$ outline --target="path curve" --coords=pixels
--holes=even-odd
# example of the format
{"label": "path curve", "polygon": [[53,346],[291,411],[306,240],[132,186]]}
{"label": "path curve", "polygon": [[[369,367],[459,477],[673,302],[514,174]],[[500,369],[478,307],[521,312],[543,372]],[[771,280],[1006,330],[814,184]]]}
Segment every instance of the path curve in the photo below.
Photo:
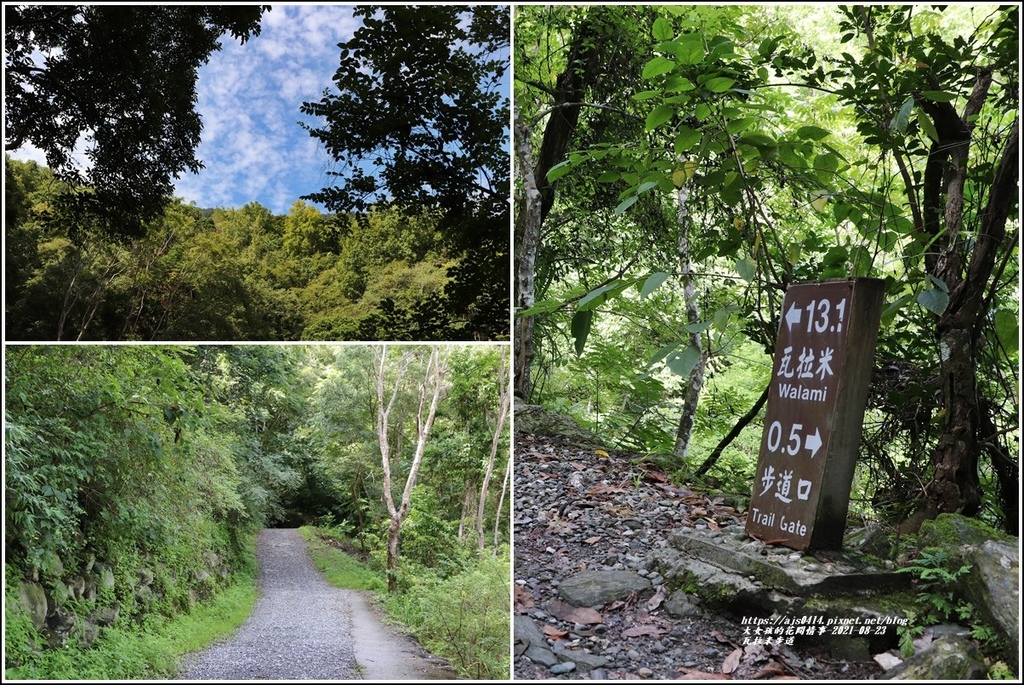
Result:
{"label": "path curve", "polygon": [[184,658],[180,680],[343,680],[347,679],[398,680],[450,679],[456,676],[442,661],[425,654],[414,640],[396,633],[382,622],[362,593],[330,586],[310,561],[305,543],[296,529],[265,529],[260,532],[257,545],[257,559],[260,567],[259,584],[261,594],[250,616],[233,637]]}

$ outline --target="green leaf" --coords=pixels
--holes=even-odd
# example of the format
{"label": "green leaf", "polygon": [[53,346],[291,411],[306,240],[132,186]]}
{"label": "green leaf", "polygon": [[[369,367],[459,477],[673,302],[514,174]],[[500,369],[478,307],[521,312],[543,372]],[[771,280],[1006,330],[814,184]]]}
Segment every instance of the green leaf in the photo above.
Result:
{"label": "green leaf", "polygon": [[624,200],[617,206],[613,212],[614,215],[620,215],[635,204],[638,200],[638,195],[632,195]]}
{"label": "green leaf", "polygon": [[549,182],[554,182],[572,170],[572,163],[569,159],[559,163],[549,169],[546,175]]}
{"label": "green leaf", "polygon": [[669,275],[664,272],[655,272],[649,276],[644,280],[640,295],[641,298],[645,298],[652,292],[663,284]]}
{"label": "green leaf", "polygon": [[802,126],[796,130],[797,137],[816,141],[821,140],[830,135],[828,130],[816,126],[808,125],[806,126]]}
{"label": "green leaf", "polygon": [[699,350],[693,346],[688,346],[684,349],[670,353],[666,358],[666,364],[671,371],[676,374],[683,377],[688,377],[693,369],[700,360],[701,354]]}
{"label": "green leaf", "polygon": [[922,130],[926,136],[934,142],[938,142],[939,138],[932,119],[928,116],[920,116],[918,120]]}
{"label": "green leaf", "polygon": [[753,263],[746,259],[737,260],[735,267],[741,278],[748,282],[753,282],[756,275],[756,267]]}
{"label": "green leaf", "polygon": [[663,17],[658,17],[653,24],[652,34],[656,40],[663,41],[670,40],[673,36],[673,29],[671,23]]}
{"label": "green leaf", "polygon": [[525,310],[516,313],[516,317],[523,317],[532,316],[549,313],[556,311],[564,305],[564,302],[556,299],[550,299],[537,302],[531,307]]}
{"label": "green leaf", "polygon": [[615,280],[597,288],[590,292],[582,298],[580,300],[577,305],[577,310],[582,311],[591,310],[604,302],[606,298],[604,296],[621,285],[621,281]]}
{"label": "green leaf", "polygon": [[713,93],[722,93],[730,89],[735,84],[735,80],[725,77],[716,77],[707,81],[704,86],[707,90]]}
{"label": "green leaf", "polygon": [[695,89],[693,82],[683,76],[673,75],[667,79],[664,86],[664,90],[666,93],[675,92],[686,92]]}
{"label": "green leaf", "polygon": [[921,306],[937,315],[942,315],[945,311],[949,302],[949,295],[945,292],[936,288],[924,291],[918,295],[917,300]]}
{"label": "green leaf", "polygon": [[921,95],[927,99],[936,102],[951,102],[957,98],[956,94],[943,91],[922,91]]}
{"label": "green leaf", "polygon": [[695,130],[685,125],[679,127],[679,132],[676,137],[674,145],[674,150],[676,154],[681,154],[694,146],[700,142],[702,135],[700,131]]}
{"label": "green leaf", "polygon": [[651,59],[645,66],[642,72],[642,78],[649,80],[674,70],[676,66],[674,62],[662,56],[658,56]]}
{"label": "green leaf", "polygon": [[575,342],[575,349],[577,356],[581,355],[585,347],[585,344],[590,332],[594,314],[593,310],[587,310],[585,311],[577,311],[571,322],[571,333]]}
{"label": "green leaf", "polygon": [[997,337],[1002,345],[1008,352],[1012,353],[1017,351],[1019,346],[1019,334],[1020,330],[1017,315],[1010,310],[1000,309],[995,314],[994,321]]}
{"label": "green leaf", "polygon": [[909,97],[903,104],[898,112],[893,118],[891,124],[892,129],[901,134],[905,134],[915,103],[913,97]]}
{"label": "green leaf", "polygon": [[646,118],[645,126],[645,130],[650,131],[670,120],[675,113],[675,108],[669,105],[662,104],[654,109]]}
{"label": "green leaf", "polygon": [[937,288],[943,292],[947,294],[949,293],[949,288],[945,281],[930,274],[929,273],[928,277],[932,284]]}
{"label": "green leaf", "polygon": [[674,43],[672,50],[680,64],[685,65],[690,65],[697,64],[703,61],[705,54],[702,35],[698,34],[686,34],[681,36]]}
{"label": "green leaf", "polygon": [[702,322],[697,322],[685,325],[684,328],[689,332],[694,334],[703,332],[711,327],[713,322],[711,321],[706,321]]}

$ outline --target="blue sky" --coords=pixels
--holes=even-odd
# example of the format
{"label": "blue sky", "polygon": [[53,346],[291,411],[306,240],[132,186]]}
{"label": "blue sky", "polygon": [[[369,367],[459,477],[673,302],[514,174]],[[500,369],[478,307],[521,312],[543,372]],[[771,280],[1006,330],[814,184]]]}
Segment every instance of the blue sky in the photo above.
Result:
{"label": "blue sky", "polygon": [[[301,102],[319,100],[327,87],[334,91],[333,76],[339,65],[339,43],[349,41],[362,22],[352,17],[353,6],[296,4],[274,6],[262,16],[261,33],[243,45],[226,34],[221,40],[222,50],[212,53],[208,63],[200,68],[197,86],[197,109],[203,120],[202,138],[195,155],[205,166],[199,173],[183,175],[175,185],[175,195],[202,208],[239,207],[255,200],[276,214],[287,214],[291,205],[303,195],[315,192],[334,181],[326,172],[337,167],[320,145],[297,122],[317,125],[316,119],[300,113]],[[45,165],[45,156],[37,149],[25,148],[10,152],[12,158],[31,159]]]}
{"label": "blue sky", "polygon": [[337,44],[349,40],[360,25],[349,6],[302,5],[276,5],[262,17],[261,34],[242,45],[228,36],[222,39],[222,50],[214,53],[199,72],[197,109],[203,118],[203,134],[196,154],[206,167],[197,174],[187,174],[176,183],[176,195],[201,207],[239,207],[253,200],[279,214],[285,214],[294,201],[329,184],[330,157],[297,122],[317,123],[299,111],[301,102],[320,99],[324,88],[333,87],[331,79],[338,67],[339,51]]}

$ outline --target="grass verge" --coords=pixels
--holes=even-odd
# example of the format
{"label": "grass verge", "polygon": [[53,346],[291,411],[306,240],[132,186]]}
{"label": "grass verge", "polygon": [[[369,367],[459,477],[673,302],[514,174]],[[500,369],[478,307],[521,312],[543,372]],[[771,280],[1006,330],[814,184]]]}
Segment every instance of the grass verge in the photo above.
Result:
{"label": "grass verge", "polygon": [[510,561],[507,551],[497,558],[483,557],[462,572],[443,580],[427,576],[408,579],[412,586],[400,593],[388,594],[382,574],[340,549],[341,542],[328,530],[305,526],[299,531],[307,542],[313,563],[333,586],[350,589],[374,591],[389,620],[414,636],[424,648],[450,662],[462,679],[507,680],[510,676],[509,650],[510,638]]}
{"label": "grass verge", "polygon": [[239,574],[233,583],[213,597],[197,604],[188,614],[180,614],[171,618],[155,615],[147,616],[141,624],[124,625],[120,624],[104,629],[91,647],[86,648],[75,643],[56,650],[37,650],[17,668],[5,669],[5,680],[129,680],[176,677],[181,658],[235,632],[250,614],[259,594],[255,576]]}
{"label": "grass verge", "polygon": [[324,576],[331,585],[345,589],[379,591],[384,590],[386,586],[383,580],[369,567],[347,553],[327,542],[330,538],[322,537],[325,533],[321,529],[307,526],[299,528],[300,534],[306,541],[314,565]]}

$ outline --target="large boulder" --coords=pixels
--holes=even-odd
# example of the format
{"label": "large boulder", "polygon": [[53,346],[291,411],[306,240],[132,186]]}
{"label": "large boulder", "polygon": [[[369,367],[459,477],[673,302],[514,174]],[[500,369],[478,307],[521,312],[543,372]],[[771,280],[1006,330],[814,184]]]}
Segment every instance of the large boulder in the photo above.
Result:
{"label": "large boulder", "polygon": [[39,630],[45,627],[48,610],[48,604],[44,587],[37,581],[22,581],[19,586],[19,595],[21,607],[26,611],[34,627]]}
{"label": "large boulder", "polygon": [[541,406],[516,403],[514,411],[515,428],[517,432],[561,438],[573,444],[584,446],[602,446],[603,442],[601,438],[591,431],[581,426],[571,417],[548,410]]}
{"label": "large boulder", "polygon": [[927,648],[917,653],[883,675],[879,679],[918,680],[932,682],[968,680],[984,680],[988,674],[979,651],[970,641],[958,636],[947,636],[935,641]]}
{"label": "large boulder", "polygon": [[624,598],[635,592],[639,592],[650,588],[651,584],[649,580],[631,571],[617,570],[586,570],[578,573],[562,582],[559,587],[559,594],[568,603],[577,607],[598,607],[615,600]]}

